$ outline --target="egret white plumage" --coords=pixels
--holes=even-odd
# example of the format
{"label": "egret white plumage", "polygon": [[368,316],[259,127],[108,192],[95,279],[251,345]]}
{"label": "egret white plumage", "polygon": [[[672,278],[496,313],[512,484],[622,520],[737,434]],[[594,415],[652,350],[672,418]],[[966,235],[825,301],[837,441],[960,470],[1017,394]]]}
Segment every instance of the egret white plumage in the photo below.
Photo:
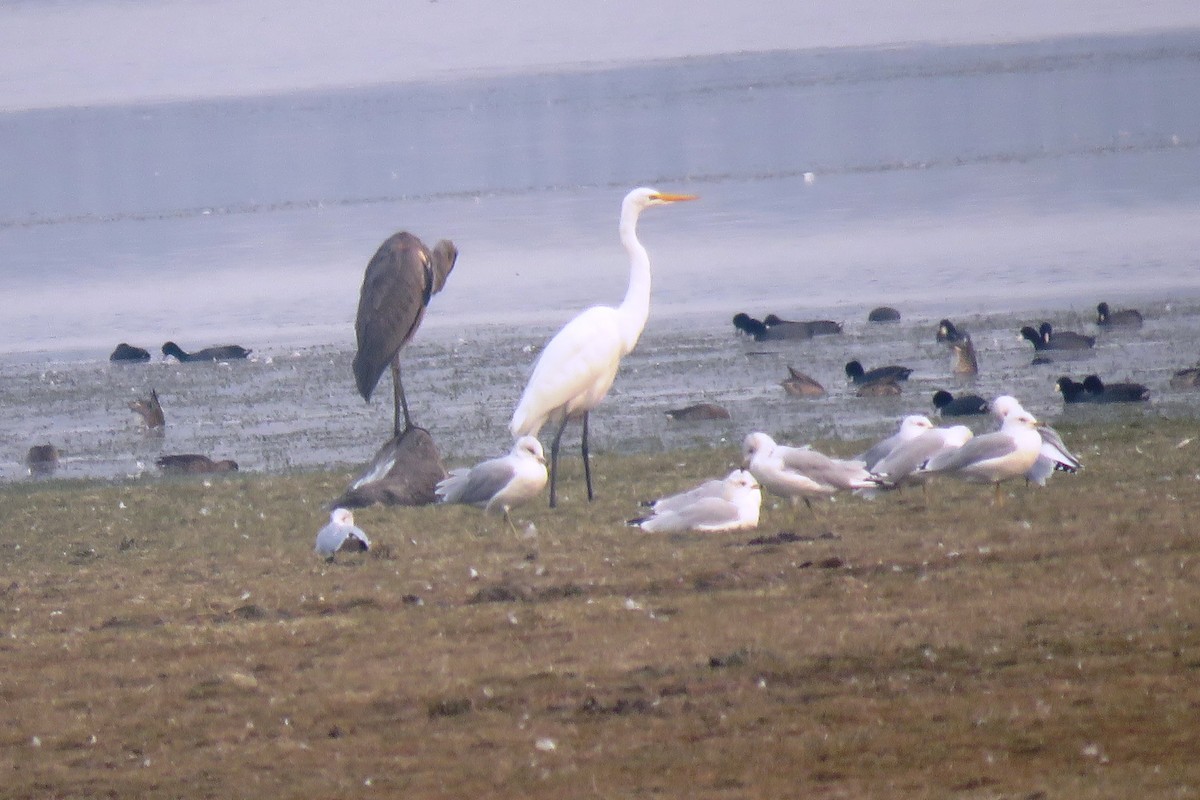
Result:
{"label": "egret white plumage", "polygon": [[369,551],[370,543],[366,534],[354,524],[353,514],[349,509],[335,508],[331,513],[330,522],[319,531],[316,538],[315,551],[322,557],[331,558],[338,552]]}
{"label": "egret white plumage", "polygon": [[862,461],[834,459],[808,447],[794,447],[777,444],[767,433],[755,432],[746,436],[743,445],[744,466],[766,490],[779,496],[792,499],[800,498],[812,509],[810,498],[828,496],[840,491],[870,488],[874,485]]}
{"label": "egret white plumage", "polygon": [[659,499],[651,504],[652,512],[650,516],[630,520],[629,524],[648,532],[709,531],[731,531],[757,527],[761,502],[761,492],[759,484],[749,472],[739,469],[732,472],[723,480],[709,480],[690,490]]}
{"label": "egret white plumage", "polygon": [[[400,352],[413,337],[422,321],[431,296],[441,290],[457,259],[457,248],[449,240],[441,240],[431,252],[416,236],[406,232],[399,232],[388,238],[378,249],[368,264],[361,289],[355,325],[358,348],[352,365],[358,391],[365,400],[369,400],[385,368],[390,366],[393,379],[394,431],[397,436],[412,427],[400,373]],[[401,413],[404,419],[404,428],[400,426]]]}
{"label": "egret white plumage", "polygon": [[522,436],[516,442],[508,455],[488,460],[473,467],[452,470],[450,476],[438,483],[436,490],[439,503],[458,503],[481,507],[486,513],[501,510],[505,520],[515,534],[516,530],[509,516],[510,509],[527,502],[539,494],[548,481],[542,444],[534,436]]}
{"label": "egret white plumage", "polygon": [[628,193],[622,204],[619,227],[620,239],[630,258],[629,286],[622,302],[618,307],[594,306],[578,314],[550,340],[538,358],[511,420],[510,431],[515,436],[536,436],[547,422],[558,426],[551,445],[549,506],[555,508],[557,466],[560,441],[567,423],[573,419],[582,422],[581,449],[589,501],[593,498],[588,446],[588,415],[607,394],[613,383],[622,357],[632,351],[641,335],[649,314],[651,285],[650,261],[646,250],[638,239],[636,229],[639,215],[648,207],[695,199],[693,195],[669,194],[649,188],[638,188]]}
{"label": "egret white plumage", "polygon": [[999,484],[1005,480],[1026,475],[1034,466],[1040,455],[1042,439],[1037,429],[1037,420],[1026,411],[1020,410],[1009,414],[1005,419],[1000,430],[972,438],[959,448],[927,462],[920,472],[928,474],[945,474],[968,482],[993,484],[995,488],[995,503],[1003,502]]}

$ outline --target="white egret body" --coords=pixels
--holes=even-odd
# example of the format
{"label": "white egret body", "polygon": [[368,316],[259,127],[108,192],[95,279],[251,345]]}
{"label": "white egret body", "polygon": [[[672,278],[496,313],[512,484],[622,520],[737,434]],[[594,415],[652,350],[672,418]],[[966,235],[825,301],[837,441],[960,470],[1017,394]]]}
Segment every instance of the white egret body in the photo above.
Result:
{"label": "white egret body", "polygon": [[458,503],[480,507],[487,513],[500,510],[509,526],[516,532],[509,516],[510,509],[527,502],[539,494],[548,481],[542,444],[534,436],[522,436],[516,442],[508,455],[483,462],[473,467],[452,470],[450,476],[438,483],[436,490],[439,503]]}
{"label": "white egret body", "polygon": [[649,188],[639,188],[630,192],[623,201],[619,227],[620,239],[630,258],[630,280],[624,300],[618,307],[594,306],[577,315],[551,339],[540,355],[514,412],[510,425],[512,436],[536,436],[548,421],[557,426],[551,449],[549,507],[556,506],[556,479],[559,444],[567,422],[577,419],[582,421],[581,449],[589,500],[593,499],[588,448],[588,415],[607,394],[613,383],[622,357],[632,351],[640,338],[649,314],[651,283],[650,261],[647,252],[637,238],[636,225],[641,212],[647,207],[694,199],[691,195],[666,194]]}

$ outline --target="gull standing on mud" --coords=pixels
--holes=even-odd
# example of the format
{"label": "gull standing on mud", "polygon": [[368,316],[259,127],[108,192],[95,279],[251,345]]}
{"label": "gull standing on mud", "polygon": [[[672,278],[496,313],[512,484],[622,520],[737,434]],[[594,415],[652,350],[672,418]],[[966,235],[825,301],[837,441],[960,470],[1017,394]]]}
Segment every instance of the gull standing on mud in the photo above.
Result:
{"label": "gull standing on mud", "polygon": [[929,461],[920,471],[925,474],[945,474],[968,482],[993,484],[995,488],[994,504],[1003,503],[1000,482],[1026,475],[1034,466],[1039,457],[1042,441],[1037,429],[1037,420],[1025,410],[1009,413],[999,431],[972,438],[959,448]]}
{"label": "gull standing on mud", "polygon": [[319,531],[316,538],[315,549],[318,555],[331,560],[336,552],[352,552],[369,551],[370,543],[366,534],[354,524],[353,514],[349,509],[335,508],[331,513],[330,522]]}
{"label": "gull standing on mud", "polygon": [[581,450],[589,502],[593,496],[588,447],[588,415],[606,396],[613,383],[622,357],[634,349],[646,324],[650,308],[651,272],[648,253],[638,239],[636,229],[638,217],[648,207],[696,199],[693,195],[668,194],[649,188],[638,188],[628,193],[623,200],[619,226],[620,239],[630,258],[630,279],[625,297],[618,307],[594,306],[577,315],[549,341],[537,361],[511,420],[510,430],[514,437],[536,436],[547,422],[558,426],[551,445],[549,506],[556,507],[556,485],[559,445],[567,423],[572,420],[582,421]]}
{"label": "gull standing on mud", "polygon": [[[1080,459],[1068,449],[1058,433],[1051,426],[1039,424],[1037,429],[1042,442],[1038,458],[1025,477],[1031,482],[1043,487],[1047,479],[1056,471],[1072,473],[1083,467]],[[1001,423],[1011,414],[1025,411],[1019,400],[1009,395],[1002,395],[995,398],[990,405],[991,414]]]}
{"label": "gull standing on mud", "polygon": [[744,466],[758,481],[761,486],[773,494],[793,500],[800,497],[812,511],[810,498],[828,496],[840,491],[870,488],[874,485],[862,461],[834,459],[808,447],[794,447],[777,444],[767,433],[755,432],[746,436],[743,445]]}
{"label": "gull standing on mud", "polygon": [[689,530],[711,532],[749,529],[757,527],[761,503],[761,492],[759,484],[749,472],[740,469],[732,471],[724,480],[709,480],[690,490],[656,500],[649,504],[652,511],[650,516],[630,520],[628,524],[649,532],[677,532]]}
{"label": "gull standing on mud", "polygon": [[[400,354],[405,345],[411,341],[422,321],[431,297],[442,289],[457,260],[457,248],[448,240],[439,241],[431,252],[416,236],[406,232],[398,232],[383,242],[368,264],[361,289],[355,324],[357,349],[353,362],[353,371],[359,393],[368,402],[384,370],[390,366],[393,378],[394,434],[398,436],[413,427],[401,379]],[[400,424],[402,414],[404,422],[403,429]]]}
{"label": "gull standing on mud", "polygon": [[530,501],[540,493],[548,481],[542,444],[534,436],[522,436],[516,442],[508,455],[483,462],[473,467],[452,470],[450,476],[438,483],[436,489],[439,503],[457,503],[479,507],[488,513],[500,508],[506,521],[515,534],[516,530],[509,515],[510,509]]}

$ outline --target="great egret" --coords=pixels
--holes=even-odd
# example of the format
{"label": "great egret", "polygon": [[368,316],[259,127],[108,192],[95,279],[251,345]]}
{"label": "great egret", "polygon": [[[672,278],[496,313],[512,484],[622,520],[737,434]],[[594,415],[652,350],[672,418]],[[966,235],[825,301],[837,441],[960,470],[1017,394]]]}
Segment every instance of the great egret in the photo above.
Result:
{"label": "great egret", "polygon": [[458,503],[480,507],[485,513],[499,510],[515,535],[516,529],[509,516],[510,509],[531,500],[541,492],[547,481],[544,453],[541,443],[533,436],[522,436],[516,441],[509,455],[488,460],[473,467],[452,470],[450,476],[438,483],[436,490],[439,503]]}
{"label": "great egret", "polygon": [[206,456],[197,454],[162,455],[155,463],[164,473],[181,474],[196,474],[230,472],[239,470],[236,461],[228,460],[215,461]]}
{"label": "great egret", "polygon": [[337,552],[369,551],[370,543],[367,534],[355,525],[352,512],[344,508],[335,508],[331,513],[330,522],[318,532],[315,544],[315,550],[318,555],[331,560]]}
{"label": "great egret", "polygon": [[247,358],[252,351],[237,345],[228,345],[216,346],[189,353],[183,350],[174,341],[168,341],[162,345],[161,350],[164,356],[173,356],[182,362],[223,361],[243,359]]}
{"label": "great egret", "polygon": [[[400,373],[400,352],[411,339],[422,322],[430,297],[441,290],[457,259],[457,248],[449,240],[441,240],[431,251],[415,236],[407,232],[398,232],[383,242],[368,264],[361,289],[356,321],[357,351],[352,365],[359,394],[368,402],[385,368],[390,366],[393,378],[394,432],[397,436],[412,427]],[[402,413],[405,427],[399,426]]]}
{"label": "great egret", "polygon": [[1109,305],[1105,302],[1100,302],[1097,307],[1097,325],[1103,327],[1123,327],[1140,328],[1143,324],[1143,318],[1140,312],[1134,309],[1124,309],[1116,311],[1111,311]]}
{"label": "great egret", "polygon": [[631,520],[627,523],[648,532],[711,531],[734,531],[757,527],[761,504],[761,489],[755,478],[747,471],[735,470],[723,480],[710,480],[693,489],[655,501],[651,505],[652,515]]}
{"label": "great egret", "polygon": [[149,352],[144,348],[133,346],[127,343],[123,342],[116,346],[114,350],[110,355],[109,360],[115,362],[145,362],[150,360],[151,356]]}
{"label": "great egret", "polygon": [[549,506],[556,507],[556,477],[560,441],[567,423],[574,419],[582,422],[581,449],[589,502],[593,497],[588,447],[588,415],[605,397],[613,383],[622,357],[636,346],[648,318],[651,288],[650,260],[636,233],[638,217],[648,207],[695,199],[693,195],[669,194],[645,187],[630,191],[623,200],[619,228],[620,239],[630,258],[630,283],[622,303],[618,307],[594,306],[578,314],[550,340],[539,357],[510,422],[510,430],[514,437],[537,434],[547,422],[558,426],[551,445]]}

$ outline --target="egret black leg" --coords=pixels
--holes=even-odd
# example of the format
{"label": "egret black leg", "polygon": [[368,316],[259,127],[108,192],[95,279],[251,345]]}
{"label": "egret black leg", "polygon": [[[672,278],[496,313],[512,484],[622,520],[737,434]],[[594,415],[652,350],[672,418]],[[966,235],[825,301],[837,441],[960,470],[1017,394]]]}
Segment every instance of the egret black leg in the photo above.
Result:
{"label": "egret black leg", "polygon": [[[394,393],[394,434],[398,436],[412,427],[411,420],[401,379],[399,359],[398,358],[391,363]],[[403,430],[400,426],[401,411],[403,413],[404,423]]]}
{"label": "egret black leg", "polygon": [[587,490],[587,495],[590,503],[593,499],[593,492],[590,467],[590,463],[588,441],[588,421],[589,417],[586,411],[583,416],[582,427],[581,450]]}
{"label": "egret black leg", "polygon": [[556,508],[556,479],[559,450],[561,439],[568,420],[564,418],[557,431],[552,441],[551,449],[550,480],[549,508]]}

